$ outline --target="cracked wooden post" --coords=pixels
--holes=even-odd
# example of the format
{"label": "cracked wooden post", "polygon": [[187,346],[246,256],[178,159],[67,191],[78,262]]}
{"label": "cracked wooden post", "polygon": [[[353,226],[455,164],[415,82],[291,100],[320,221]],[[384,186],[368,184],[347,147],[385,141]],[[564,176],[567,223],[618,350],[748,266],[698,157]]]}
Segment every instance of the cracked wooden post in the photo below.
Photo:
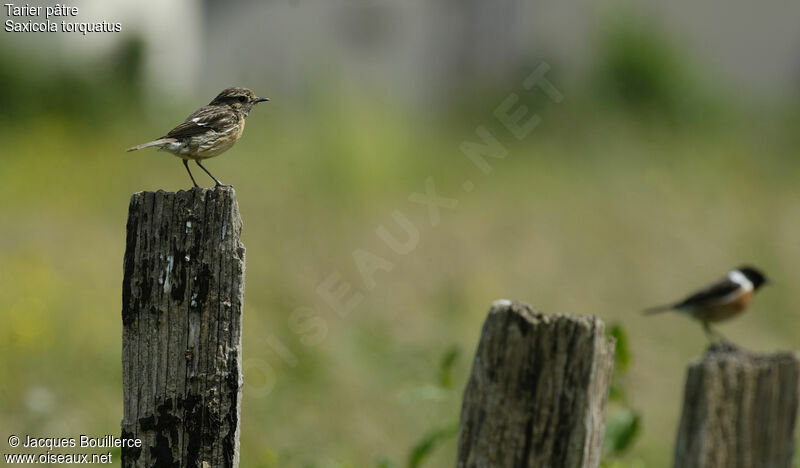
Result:
{"label": "cracked wooden post", "polygon": [[800,386],[800,360],[796,353],[755,354],[728,346],[711,346],[703,359],[688,365],[682,413],[675,450],[674,466],[682,468],[790,468],[793,462],[796,436],[796,424]]}
{"label": "cracked wooden post", "polygon": [[129,208],[124,266],[122,317],[123,326],[122,355],[124,398],[122,438],[141,438],[142,448],[122,449],[122,467],[237,467],[239,459],[239,426],[241,391],[241,321],[244,281],[244,248],[240,241],[241,224],[234,189],[225,187],[176,192],[142,192],[132,195]]}
{"label": "cracked wooden post", "polygon": [[522,303],[501,300],[494,303],[484,324],[470,377],[463,398],[458,443],[457,468],[536,467],[597,467],[600,461],[605,425],[604,419],[614,356],[614,341],[605,336],[603,321],[591,316],[545,315]]}

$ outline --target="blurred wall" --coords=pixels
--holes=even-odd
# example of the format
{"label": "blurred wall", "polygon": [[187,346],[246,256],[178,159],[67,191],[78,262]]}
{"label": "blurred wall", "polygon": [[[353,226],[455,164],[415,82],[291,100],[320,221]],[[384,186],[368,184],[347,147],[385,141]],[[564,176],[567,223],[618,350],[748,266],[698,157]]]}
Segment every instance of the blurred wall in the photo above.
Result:
{"label": "blurred wall", "polygon": [[[217,88],[234,83],[264,87],[271,93],[299,93],[309,85],[336,79],[408,99],[429,100],[446,91],[468,89],[477,84],[497,84],[543,58],[552,62],[566,76],[575,76],[591,64],[597,36],[623,12],[634,10],[663,29],[682,51],[720,71],[726,81],[742,92],[776,96],[800,89],[800,2],[787,0],[763,3],[740,0],[613,2],[538,0],[268,0],[170,0],[80,0],[81,21],[101,20],[121,21],[124,34],[141,33],[148,51],[146,69],[151,82],[165,90],[189,93],[199,88]],[[105,33],[101,42],[78,34],[59,34],[56,42],[50,34],[6,34],[16,46],[52,50],[52,43],[58,42],[57,50],[68,55],[102,54],[124,35]]]}
{"label": "blurred wall", "polygon": [[596,38],[622,12],[633,10],[662,28],[680,50],[685,50],[694,60],[706,63],[738,91],[773,97],[800,89],[800,2],[786,0],[759,4],[742,0],[679,1],[609,2],[538,0],[306,0],[240,1],[205,0],[203,7],[208,79],[221,82],[232,74],[245,81],[267,82],[273,87],[296,90],[308,82],[343,76],[361,86],[382,88],[401,97],[427,99],[449,89],[469,88],[474,82],[496,84],[535,60],[550,59],[567,75],[576,75],[591,65]]}

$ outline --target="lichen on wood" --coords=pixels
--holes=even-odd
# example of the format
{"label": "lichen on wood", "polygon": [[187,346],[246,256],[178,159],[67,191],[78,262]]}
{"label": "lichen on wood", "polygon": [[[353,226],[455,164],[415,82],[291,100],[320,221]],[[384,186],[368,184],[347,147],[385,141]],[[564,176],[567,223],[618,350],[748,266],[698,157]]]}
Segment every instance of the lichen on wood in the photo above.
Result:
{"label": "lichen on wood", "polygon": [[682,412],[675,449],[674,467],[686,468],[791,468],[794,458],[798,404],[800,393],[800,358],[794,352],[781,352],[770,354],[757,354],[724,343],[710,347],[702,359],[690,364],[687,371]]}
{"label": "lichen on wood", "polygon": [[240,240],[241,225],[234,189],[227,187],[176,192],[141,192],[133,195],[129,205],[122,294],[124,416],[121,424],[123,437],[142,439],[142,448],[122,449],[122,467],[180,466],[189,467],[237,467],[239,457],[239,419],[241,396],[241,322],[244,282],[244,248]]}
{"label": "lichen on wood", "polygon": [[470,378],[465,391],[462,406],[456,467],[460,468],[531,467],[597,467],[600,460],[605,425],[604,420],[614,353],[614,341],[605,336],[603,322],[592,316],[546,315],[523,303],[500,300],[493,305],[483,327]]}

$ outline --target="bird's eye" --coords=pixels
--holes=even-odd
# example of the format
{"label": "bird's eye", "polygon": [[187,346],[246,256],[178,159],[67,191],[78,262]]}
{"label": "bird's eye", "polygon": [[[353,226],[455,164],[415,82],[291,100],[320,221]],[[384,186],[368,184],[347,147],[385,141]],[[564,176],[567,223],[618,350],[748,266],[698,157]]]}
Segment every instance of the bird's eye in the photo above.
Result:
{"label": "bird's eye", "polygon": [[243,103],[247,101],[247,98],[244,96],[239,96],[238,99],[239,102]]}

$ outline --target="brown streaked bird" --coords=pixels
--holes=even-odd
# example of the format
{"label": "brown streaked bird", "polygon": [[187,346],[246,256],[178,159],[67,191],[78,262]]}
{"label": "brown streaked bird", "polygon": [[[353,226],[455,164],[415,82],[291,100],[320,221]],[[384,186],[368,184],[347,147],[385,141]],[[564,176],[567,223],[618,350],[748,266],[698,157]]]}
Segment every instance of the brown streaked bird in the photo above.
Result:
{"label": "brown streaked bird", "polygon": [[731,318],[743,312],[750,304],[756,292],[764,285],[770,282],[763,272],[751,266],[741,266],[729,272],[725,277],[677,302],[671,304],[655,307],[645,310],[646,315],[673,310],[684,313],[698,320],[703,324],[704,330],[709,338],[713,338],[716,334],[710,329],[710,324]]}
{"label": "brown streaked bird", "polygon": [[207,105],[200,108],[187,117],[185,121],[158,139],[129,148],[128,152],[150,147],[157,147],[159,151],[167,151],[182,159],[188,173],[195,187],[199,187],[188,167],[188,161],[192,160],[215,181],[216,186],[225,186],[203,166],[200,161],[217,156],[231,148],[243,134],[246,119],[255,104],[270,100],[259,96],[249,89],[240,87],[233,87],[224,90]]}

